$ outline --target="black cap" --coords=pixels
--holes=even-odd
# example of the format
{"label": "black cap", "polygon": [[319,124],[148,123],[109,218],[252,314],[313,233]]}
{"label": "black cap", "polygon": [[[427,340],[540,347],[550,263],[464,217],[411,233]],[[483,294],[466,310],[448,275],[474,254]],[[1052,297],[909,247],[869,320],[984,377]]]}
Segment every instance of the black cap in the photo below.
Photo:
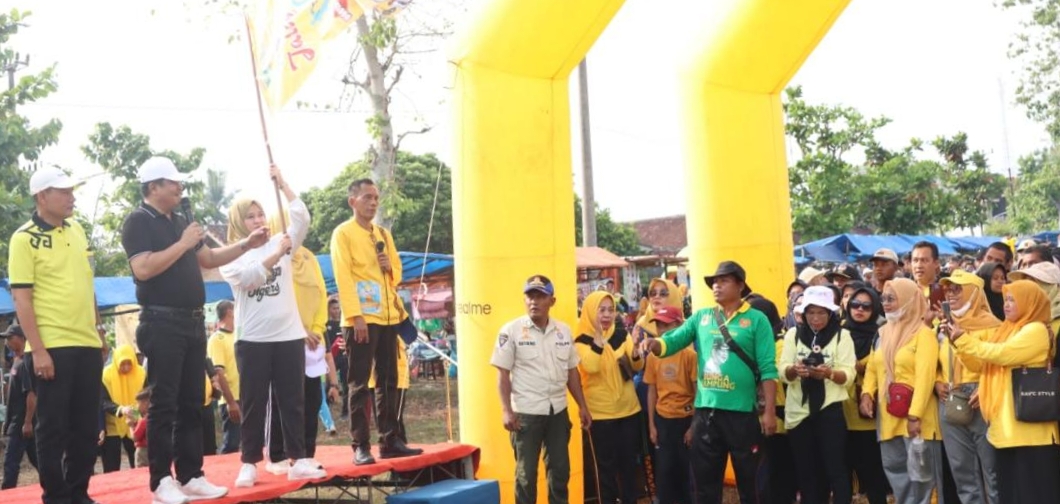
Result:
{"label": "black cap", "polygon": [[0,333],[0,336],[6,338],[10,336],[17,336],[25,338],[24,333],[19,324],[11,324],[4,332]]}
{"label": "black cap", "polygon": [[734,261],[723,261],[718,266],[714,274],[703,277],[707,285],[712,288],[715,279],[722,276],[733,276],[739,281],[745,284],[745,287],[741,297],[745,297],[753,291],[746,284],[746,273],[742,266]]}
{"label": "black cap", "polygon": [[855,266],[848,264],[826,274],[826,278],[830,281],[834,281],[833,279],[838,276],[843,277],[849,280],[854,280],[858,281],[862,280],[861,274]]}

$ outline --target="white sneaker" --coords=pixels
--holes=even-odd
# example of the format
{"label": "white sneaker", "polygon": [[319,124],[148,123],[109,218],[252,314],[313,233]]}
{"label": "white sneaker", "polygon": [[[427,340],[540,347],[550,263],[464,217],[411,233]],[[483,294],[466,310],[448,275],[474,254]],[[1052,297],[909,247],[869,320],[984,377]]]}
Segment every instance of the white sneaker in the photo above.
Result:
{"label": "white sneaker", "polygon": [[312,459],[298,459],[288,472],[288,480],[293,481],[297,480],[318,479],[327,477],[327,472],[323,469],[319,463]]}
{"label": "white sneaker", "polygon": [[182,492],[179,484],[171,477],[168,476],[161,480],[153,495],[152,504],[185,504],[189,501],[187,496]]}
{"label": "white sneaker", "polygon": [[251,487],[255,484],[257,476],[256,467],[254,464],[244,463],[241,467],[235,482],[235,487],[240,488],[247,488]]}
{"label": "white sneaker", "polygon": [[207,481],[204,476],[191,479],[187,484],[183,485],[182,490],[187,497],[189,501],[217,499],[227,495],[228,488],[217,486]]}
{"label": "white sneaker", "polygon": [[290,463],[286,458],[278,462],[270,462],[266,464],[266,471],[274,475],[282,476],[288,474],[291,467]]}

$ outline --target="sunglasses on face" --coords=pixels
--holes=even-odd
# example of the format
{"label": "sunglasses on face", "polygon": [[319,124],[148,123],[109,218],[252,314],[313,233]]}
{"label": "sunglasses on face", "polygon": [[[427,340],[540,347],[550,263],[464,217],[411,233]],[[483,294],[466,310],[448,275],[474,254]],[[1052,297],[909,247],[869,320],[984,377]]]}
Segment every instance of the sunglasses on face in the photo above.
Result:
{"label": "sunglasses on face", "polygon": [[649,291],[649,296],[652,297],[667,297],[669,296],[669,292],[666,288],[662,290],[653,290]]}
{"label": "sunglasses on face", "polygon": [[872,310],[872,302],[864,302],[852,300],[848,302],[848,309],[853,310],[859,310],[857,309],[868,311]]}

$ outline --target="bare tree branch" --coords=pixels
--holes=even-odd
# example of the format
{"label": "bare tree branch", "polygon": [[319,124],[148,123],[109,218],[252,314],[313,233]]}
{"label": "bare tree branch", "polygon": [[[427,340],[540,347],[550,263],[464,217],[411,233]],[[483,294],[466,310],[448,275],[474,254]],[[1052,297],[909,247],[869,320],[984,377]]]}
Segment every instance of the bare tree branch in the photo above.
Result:
{"label": "bare tree branch", "polygon": [[395,151],[400,151],[400,147],[402,142],[407,136],[414,135],[419,135],[424,134],[432,130],[433,126],[425,126],[418,130],[412,130],[404,132],[398,135],[395,142]]}
{"label": "bare tree branch", "polygon": [[398,65],[393,75],[392,82],[386,87],[387,96],[389,97],[393,90],[400,80],[404,71],[405,67],[402,65]]}

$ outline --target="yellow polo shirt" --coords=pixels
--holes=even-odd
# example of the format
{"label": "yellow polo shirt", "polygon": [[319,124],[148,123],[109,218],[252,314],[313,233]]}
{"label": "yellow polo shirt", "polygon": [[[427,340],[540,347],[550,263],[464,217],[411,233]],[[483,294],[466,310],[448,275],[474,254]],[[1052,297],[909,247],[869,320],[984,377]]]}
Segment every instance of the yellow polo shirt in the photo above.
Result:
{"label": "yellow polo shirt", "polygon": [[[66,219],[60,227],[53,227],[34,213],[32,219],[18,228],[10,239],[8,269],[9,284],[12,290],[31,288],[33,292],[33,303],[39,335],[46,348],[77,347],[101,348],[101,342],[96,329],[96,311],[92,269],[89,260],[90,253],[86,236],[80,224]],[[26,351],[32,350],[27,342]]]}
{"label": "yellow polo shirt", "polygon": [[[334,229],[331,239],[331,259],[340,301],[342,327],[354,327],[354,317],[363,316],[367,324],[398,325],[406,316],[403,303],[397,293],[397,287],[402,277],[402,265],[390,231],[373,225],[371,231],[361,227],[353,217]],[[386,275],[381,270],[376,252],[376,244],[381,241],[385,244],[384,250],[390,261],[392,272]]]}
{"label": "yellow polo shirt", "polygon": [[[224,368],[225,372],[225,376],[234,399],[239,400],[239,373],[236,361],[234,347],[236,338],[234,333],[220,330],[211,335],[208,341],[207,352],[208,356],[213,362],[215,366]],[[218,404],[225,404],[225,399],[222,397]]]}

